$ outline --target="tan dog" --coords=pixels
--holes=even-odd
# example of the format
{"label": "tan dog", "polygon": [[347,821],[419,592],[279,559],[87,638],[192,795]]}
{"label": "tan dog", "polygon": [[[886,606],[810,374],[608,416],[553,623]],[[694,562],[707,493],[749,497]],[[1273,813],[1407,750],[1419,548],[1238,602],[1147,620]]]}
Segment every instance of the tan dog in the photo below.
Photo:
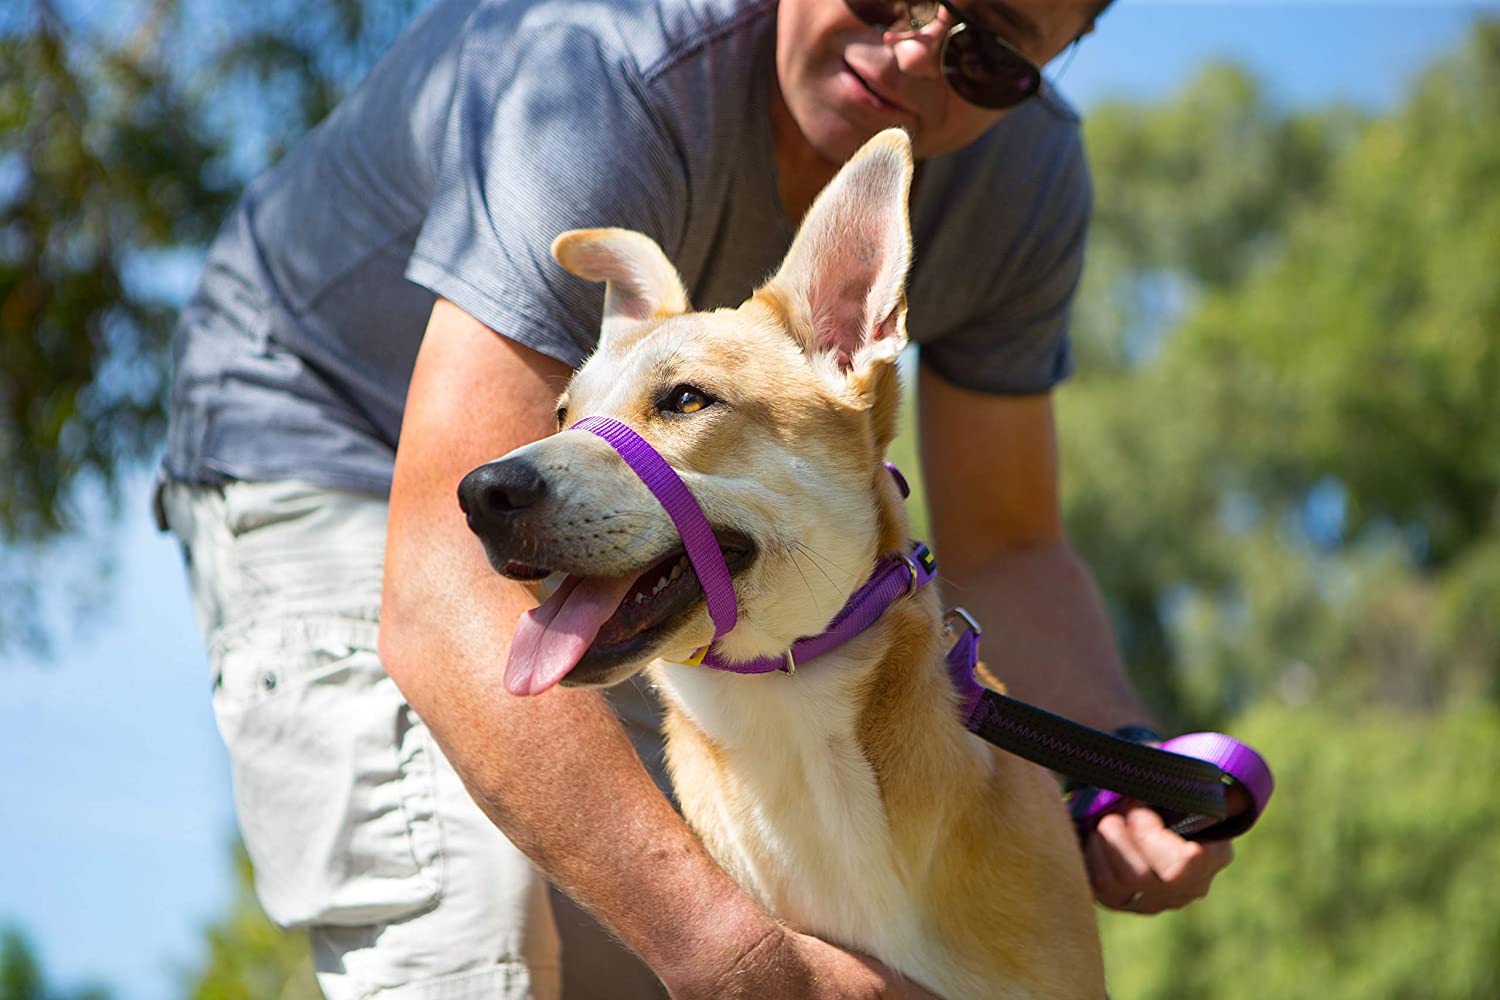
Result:
{"label": "tan dog", "polygon": [[[938,598],[931,587],[897,603],[857,638],[788,674],[744,676],[680,664],[714,635],[704,599],[675,528],[657,500],[605,441],[582,432],[554,435],[475,471],[464,484],[465,509],[497,570],[521,579],[569,573],[558,593],[522,620],[505,681],[514,694],[537,693],[555,683],[611,685],[649,666],[667,704],[668,765],[685,815],[716,859],[774,914],[798,929],[872,955],[944,997],[1103,997],[1102,957],[1082,860],[1052,779],[1040,769],[994,749],[963,729],[945,664]],[[735,581],[740,619],[716,648],[736,660],[780,654],[797,638],[821,632],[884,553],[905,552],[908,530],[901,495],[880,461],[896,430],[899,390],[896,358],[906,341],[904,284],[910,258],[907,201],[913,166],[905,134],[893,129],[872,139],[816,199],[779,273],[737,309],[692,314],[678,275],[653,241],[622,230],[571,231],[553,245],[559,262],[581,276],[608,282],[601,342],[560,401],[559,425],[600,414],[628,423],[676,468],[711,522]]]}

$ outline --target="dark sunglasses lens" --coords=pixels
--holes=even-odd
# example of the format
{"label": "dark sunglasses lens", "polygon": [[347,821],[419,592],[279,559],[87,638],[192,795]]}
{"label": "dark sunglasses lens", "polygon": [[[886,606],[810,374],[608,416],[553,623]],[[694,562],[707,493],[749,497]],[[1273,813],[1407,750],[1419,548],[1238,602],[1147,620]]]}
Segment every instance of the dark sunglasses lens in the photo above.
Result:
{"label": "dark sunglasses lens", "polygon": [[893,31],[912,30],[928,23],[935,17],[938,7],[937,0],[845,0],[846,5],[857,18],[869,25]]}
{"label": "dark sunglasses lens", "polygon": [[1008,108],[1027,100],[1039,90],[1041,83],[1041,71],[1021,55],[984,32],[967,30],[967,26],[959,25],[949,34],[943,54],[943,73],[948,84],[959,97],[974,105],[991,109]]}

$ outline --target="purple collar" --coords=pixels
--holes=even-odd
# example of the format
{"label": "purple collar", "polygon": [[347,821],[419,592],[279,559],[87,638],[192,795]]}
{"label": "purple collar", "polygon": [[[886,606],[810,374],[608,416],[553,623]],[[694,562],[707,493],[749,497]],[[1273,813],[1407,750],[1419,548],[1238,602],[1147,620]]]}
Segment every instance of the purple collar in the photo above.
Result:
{"label": "purple collar", "polygon": [[[626,424],[608,417],[590,416],[576,422],[568,429],[592,432],[610,444],[662,504],[680,534],[689,559],[705,593],[710,617],[715,626],[715,641],[735,627],[738,608],[730,575],[709,523],[688,487],[654,448]],[[741,674],[759,674],[777,671],[794,672],[797,666],[833,650],[872,625],[894,601],[913,594],[935,578],[935,562],[927,545],[917,542],[909,555],[889,555],[879,561],[869,579],[854,593],[822,634],[798,639],[783,654],[746,661],[731,661],[710,645],[697,650],[688,663]],[[905,481],[895,467],[886,462],[905,496],[910,492]]]}
{"label": "purple collar", "polygon": [[871,577],[853,594],[822,634],[799,639],[781,656],[764,657],[744,662],[729,661],[710,646],[699,650],[689,663],[742,674],[761,674],[779,670],[794,674],[797,666],[829,652],[856,636],[871,625],[896,601],[912,595],[935,578],[935,561],[926,545],[918,541],[910,555],[892,555],[881,559]]}

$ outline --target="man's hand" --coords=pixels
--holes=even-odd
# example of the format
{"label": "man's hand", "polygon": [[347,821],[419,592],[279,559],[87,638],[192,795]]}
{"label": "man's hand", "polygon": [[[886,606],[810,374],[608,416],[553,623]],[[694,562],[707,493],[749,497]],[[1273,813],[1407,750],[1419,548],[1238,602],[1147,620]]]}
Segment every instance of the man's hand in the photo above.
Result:
{"label": "man's hand", "polygon": [[1141,803],[1131,803],[1123,813],[1105,815],[1087,839],[1084,849],[1087,870],[1097,900],[1106,907],[1144,915],[1178,908],[1206,895],[1214,877],[1234,859],[1231,841],[1188,842],[1164,826],[1159,814]]}
{"label": "man's hand", "polygon": [[728,968],[715,973],[705,968],[702,980],[670,990],[675,1000],[731,1000],[735,998],[793,997],[825,1000],[936,1000],[935,995],[910,982],[885,966],[865,956],[848,951],[818,939],[779,926],[749,948]]}

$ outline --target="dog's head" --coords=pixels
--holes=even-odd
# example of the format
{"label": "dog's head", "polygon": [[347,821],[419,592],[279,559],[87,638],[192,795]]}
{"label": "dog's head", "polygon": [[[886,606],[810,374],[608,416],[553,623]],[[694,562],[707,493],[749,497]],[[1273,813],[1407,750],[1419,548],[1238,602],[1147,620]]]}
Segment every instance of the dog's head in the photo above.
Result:
{"label": "dog's head", "polygon": [[[869,141],[815,200],[779,272],[739,308],[693,314],[677,272],[654,242],[639,233],[610,229],[567,232],[552,247],[560,264],[582,277],[607,282],[601,343],[558,401],[560,429],[590,415],[610,416],[630,426],[674,466],[712,525],[734,582],[740,618],[717,648],[733,660],[777,654],[799,637],[820,632],[872,570],[876,556],[905,544],[905,522],[897,489],[880,461],[895,430],[899,400],[897,357],[906,341],[904,285],[910,257],[907,203],[913,165],[905,133],[891,129]],[[522,580],[567,573],[556,593],[521,622],[513,646],[505,684],[514,694],[538,693],[560,680],[570,684],[615,684],[656,658],[683,659],[714,637],[705,599],[673,523],[659,501],[610,445],[593,434],[574,431],[533,443],[469,473],[460,487],[460,502],[497,572]]]}

